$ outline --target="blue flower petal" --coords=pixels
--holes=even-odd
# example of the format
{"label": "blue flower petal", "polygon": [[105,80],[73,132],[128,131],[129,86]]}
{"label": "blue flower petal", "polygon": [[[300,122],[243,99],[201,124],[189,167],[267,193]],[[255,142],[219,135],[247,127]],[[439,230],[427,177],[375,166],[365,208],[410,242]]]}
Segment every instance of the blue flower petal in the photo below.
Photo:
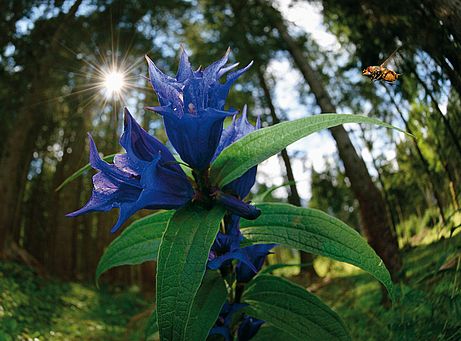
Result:
{"label": "blue flower petal", "polygon": [[159,153],[162,153],[162,160],[167,161],[175,161],[174,157],[166,147],[158,140],[154,137],[148,134],[134,119],[127,108],[124,109],[124,131],[120,139],[121,146],[126,150],[128,154],[136,156],[138,159],[146,161],[152,161]]}
{"label": "blue flower petal", "polygon": [[202,170],[207,168],[218,144],[222,133],[223,122],[226,116],[234,114],[209,108],[194,116],[190,115],[186,115],[181,118],[174,115],[165,115],[164,120],[165,126],[169,140],[175,148],[183,160],[197,170]]}
{"label": "blue flower petal", "polygon": [[218,269],[225,263],[232,260],[237,260],[244,263],[251,269],[255,272],[256,274],[257,270],[248,256],[242,249],[240,249],[233,252],[229,252],[215,258],[208,262],[207,267],[212,270],[216,270]]}
{"label": "blue flower petal", "polygon": [[231,339],[230,328],[228,327],[221,326],[219,327],[214,327],[210,330],[209,335],[219,335],[223,336],[226,341],[231,341]]}
{"label": "blue flower petal", "polygon": [[149,76],[150,80],[152,86],[156,92],[161,106],[166,106],[171,104],[173,109],[180,118],[183,114],[183,105],[181,89],[182,85],[172,78],[162,73],[148,56],[145,57],[148,63]]}
{"label": "blue flower petal", "polygon": [[203,77],[205,81],[205,86],[207,87],[211,85],[213,83],[217,82],[219,78],[219,71],[224,67],[228,60],[229,55],[231,51],[229,47],[226,52],[222,58],[215,62],[210,65],[203,70]]}
{"label": "blue flower petal", "polygon": [[266,323],[265,322],[264,320],[260,320],[250,316],[246,315],[245,315],[241,323],[240,323],[237,335],[238,335],[238,341],[248,341],[252,339],[256,334],[259,330],[262,324]]}
{"label": "blue flower petal", "polygon": [[[247,106],[245,105],[242,111],[242,116],[237,120],[235,116],[231,125],[223,131],[219,145],[213,158],[214,159],[227,147],[260,127],[260,122],[259,115],[255,126],[249,123],[247,117]],[[249,170],[243,175],[230,183],[224,187],[224,190],[231,192],[238,196],[240,198],[245,198],[249,193],[255,182],[256,178],[257,167],[255,166]]]}
{"label": "blue flower petal", "polygon": [[230,89],[236,80],[252,66],[253,62],[250,62],[247,66],[231,73],[227,76],[226,83],[222,84],[218,82],[211,90],[210,100],[210,106],[217,108],[222,110],[224,107],[226,99],[229,93]]}
{"label": "blue flower petal", "polygon": [[127,154],[119,154],[114,157],[114,164],[109,164],[103,161],[100,157],[93,139],[89,135],[90,143],[90,165],[100,171],[93,178],[93,192],[91,198],[84,207],[67,215],[74,216],[94,211],[107,211],[113,208],[120,208],[118,221],[112,229],[112,232],[116,231],[129,217],[142,208],[155,209],[176,209],[186,204],[193,196],[193,189],[186,176],[166,147],[154,138],[149,136],[136,122],[126,109],[125,114],[125,131],[121,138],[121,143],[127,150]]}
{"label": "blue flower petal", "polygon": [[240,282],[245,283],[251,280],[262,267],[267,256],[272,248],[276,246],[276,244],[258,244],[249,246],[242,249],[247,255],[254,267],[257,271],[250,267],[245,263],[240,263],[237,265],[236,274],[237,281]]}
{"label": "blue flower petal", "polygon": [[115,181],[119,184],[125,184],[137,187],[140,187],[139,181],[134,177],[130,174],[124,172],[116,167],[115,165],[109,164],[101,159],[98,152],[97,148],[91,135],[88,133],[90,144],[90,164],[93,168],[98,170],[112,178],[112,181]]}
{"label": "blue flower petal", "polygon": [[233,214],[249,220],[253,220],[259,217],[262,212],[256,207],[247,203],[246,203],[232,195],[219,191],[214,194],[215,200],[222,204],[229,212]]}
{"label": "blue flower petal", "polygon": [[193,77],[193,73],[189,59],[187,54],[183,46],[181,46],[180,62],[179,63],[178,71],[176,75],[176,80],[179,82],[183,82],[192,77]]}

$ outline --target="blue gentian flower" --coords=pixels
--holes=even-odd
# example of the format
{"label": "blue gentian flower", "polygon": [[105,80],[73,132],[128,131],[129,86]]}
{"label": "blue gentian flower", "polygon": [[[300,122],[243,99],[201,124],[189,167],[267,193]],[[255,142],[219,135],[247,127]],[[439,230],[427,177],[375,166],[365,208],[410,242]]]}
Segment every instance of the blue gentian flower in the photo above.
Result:
{"label": "blue gentian flower", "polygon": [[243,308],[247,306],[247,304],[237,303],[231,303],[225,302],[222,308],[214,327],[210,330],[209,335],[222,335],[226,341],[231,341],[231,326],[234,314]]}
{"label": "blue gentian flower", "polygon": [[260,320],[252,317],[248,315],[244,315],[244,316],[241,323],[240,323],[237,335],[238,335],[238,341],[246,341],[251,340],[252,337],[256,335],[256,334],[259,330],[262,324],[266,323],[265,322],[264,320]]}
{"label": "blue gentian flower", "polygon": [[238,282],[243,283],[249,282],[263,266],[265,260],[267,255],[271,253],[270,250],[277,245],[275,244],[257,244],[242,248],[242,251],[246,253],[251,262],[254,267],[250,267],[245,263],[240,262],[237,266],[236,273],[236,278]]}
{"label": "blue gentian flower", "polygon": [[99,171],[93,178],[93,192],[91,197],[84,207],[67,215],[74,216],[95,211],[108,211],[114,208],[120,208],[119,219],[111,231],[115,232],[129,217],[142,208],[153,209],[176,209],[184,205],[192,199],[194,193],[191,185],[187,177],[175,160],[173,156],[163,144],[143,130],[134,119],[126,108],[125,110],[124,131],[119,143],[126,149],[126,154],[117,154],[114,159],[114,164],[108,164],[100,158],[95,144],[90,135],[90,165]]}
{"label": "blue gentian flower", "polygon": [[[234,115],[232,124],[223,131],[222,136],[214,157],[215,158],[227,147],[238,140],[261,127],[260,119],[259,115],[255,126],[248,122],[247,115],[247,106],[245,105],[242,111],[242,115],[238,120]],[[255,183],[257,169],[257,165],[249,170],[243,175],[237,179],[236,179],[224,187],[224,191],[229,191],[235,194],[242,199],[246,197]]]}
{"label": "blue gentian flower", "polygon": [[249,220],[253,220],[259,217],[261,213],[260,209],[254,206],[239,199],[235,196],[221,191],[216,191],[213,195],[214,199],[218,202],[222,204],[230,213],[234,214]]}
{"label": "blue gentian flower", "polygon": [[160,106],[147,108],[160,113],[163,117],[166,131],[170,141],[182,159],[193,168],[200,171],[207,168],[215,152],[221,137],[224,118],[236,114],[235,110],[225,110],[224,106],[230,89],[235,80],[240,76],[250,67],[252,63],[241,69],[228,74],[225,82],[221,83],[220,78],[239,64],[226,66],[230,50],[219,60],[204,69],[193,71],[186,53],[182,48],[178,71],[175,77],[170,77],[162,73],[150,59],[146,56],[149,68],[150,83],[157,94]]}
{"label": "blue gentian flower", "polygon": [[233,259],[240,259],[249,262],[245,253],[242,252],[240,248],[240,236],[236,236],[225,234],[221,232],[218,232],[217,236],[212,246],[208,259],[208,268],[212,270],[218,269],[222,266],[227,264]]}
{"label": "blue gentian flower", "polygon": [[235,215],[231,215],[229,219],[226,222],[226,234],[219,231],[209,254],[207,267],[212,270],[216,270],[231,263],[232,260],[238,260],[245,263],[256,272],[256,270],[246,252],[243,251],[240,247],[240,243],[243,238],[239,228],[239,217]]}

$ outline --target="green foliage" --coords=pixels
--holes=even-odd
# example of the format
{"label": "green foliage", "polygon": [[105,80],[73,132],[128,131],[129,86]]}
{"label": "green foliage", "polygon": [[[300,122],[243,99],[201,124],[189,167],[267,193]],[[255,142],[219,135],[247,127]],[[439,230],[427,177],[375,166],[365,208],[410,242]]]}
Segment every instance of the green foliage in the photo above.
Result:
{"label": "green foliage", "polygon": [[268,204],[258,205],[262,212],[261,216],[253,221],[242,221],[241,226],[243,235],[254,243],[278,243],[308,252],[329,257],[333,259],[352,264],[368,272],[384,284],[392,298],[393,296],[393,285],[388,271],[382,261],[359,233],[339,220],[330,216],[323,212],[313,209],[300,208],[287,204]]}
{"label": "green foliage", "polygon": [[274,341],[278,340],[282,341],[283,340],[287,340],[287,334],[280,329],[275,328],[274,326],[265,324],[261,328],[258,332],[251,340],[254,341],[261,341],[274,340]]}
{"label": "green foliage", "polygon": [[109,245],[100,259],[96,271],[96,280],[97,282],[102,273],[114,267],[122,265],[129,265],[140,264],[144,262],[156,259],[161,237],[166,228],[169,220],[173,214],[172,210],[153,214],[138,220],[131,224]]}
{"label": "green foliage", "polygon": [[303,288],[281,278],[268,275],[259,275],[250,283],[242,298],[243,302],[250,304],[246,309],[249,314],[265,321],[269,324],[273,325],[278,329],[286,333],[285,339],[305,340],[307,335],[314,340],[351,340],[346,328],[340,317],[319,299],[314,295]]}
{"label": "green foliage", "polygon": [[159,249],[157,271],[157,300],[158,322],[161,337],[167,340],[188,340],[187,332],[195,331],[194,319],[191,315],[193,303],[195,300],[206,269],[209,251],[216,236],[225,211],[221,206],[215,206],[210,212],[193,204],[176,211],[169,222],[162,239]]}
{"label": "green foliage", "polygon": [[[391,308],[386,308],[380,304],[381,296],[381,288],[366,276],[359,274],[352,275],[338,274],[331,284],[323,287],[316,292],[324,301],[335,309],[349,328],[353,340],[400,340],[404,341],[423,340],[458,340],[461,335],[461,281],[461,274],[458,257],[461,246],[461,234],[449,239],[444,239],[428,245],[421,245],[405,251],[403,255],[406,278],[396,289],[397,299]],[[447,269],[440,269],[443,264],[451,264]]]}
{"label": "green foliage", "polygon": [[145,329],[145,339],[148,340],[154,339],[158,338],[158,322],[157,310],[155,309],[151,314],[148,320],[147,321]]}
{"label": "green foliage", "polygon": [[210,330],[216,321],[223,305],[227,298],[228,293],[223,279],[218,271],[207,271],[203,279],[200,287],[197,293],[190,311],[190,320],[186,327],[186,334],[188,339],[197,340],[205,340]]}
{"label": "green foliage", "polygon": [[210,174],[212,183],[222,187],[243,174],[249,169],[270,157],[276,154],[289,145],[304,137],[324,129],[347,123],[365,123],[377,125],[401,130],[374,118],[357,115],[331,114],[323,114],[308,117],[292,121],[283,122],[273,126],[255,131],[229,146],[215,159],[211,166]]}
{"label": "green foliage", "polygon": [[141,296],[130,291],[120,292],[109,292],[80,284],[42,279],[29,269],[21,265],[9,262],[0,262],[0,340],[53,340],[115,340],[125,340],[126,326],[132,316],[146,308],[146,302]]}
{"label": "green foliage", "polygon": [[429,238],[429,242],[433,242],[436,237],[435,232],[444,229],[447,233],[449,230],[440,225],[444,225],[440,221],[440,217],[439,213],[435,207],[426,209],[423,218],[415,214],[410,216],[404,221],[398,224],[396,228],[396,231],[399,237],[399,242],[402,248],[425,244],[424,240],[426,236]]}

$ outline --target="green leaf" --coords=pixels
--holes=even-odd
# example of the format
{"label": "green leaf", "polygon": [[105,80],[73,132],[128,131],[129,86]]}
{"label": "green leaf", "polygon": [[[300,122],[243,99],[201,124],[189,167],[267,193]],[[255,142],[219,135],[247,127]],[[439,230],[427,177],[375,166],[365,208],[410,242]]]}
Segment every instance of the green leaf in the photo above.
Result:
{"label": "green leaf", "polygon": [[190,340],[204,340],[207,338],[209,331],[214,325],[225,302],[227,297],[227,290],[223,279],[217,271],[207,271],[195,298],[190,313],[190,319],[186,329],[186,334]]}
{"label": "green leaf", "polygon": [[[89,163],[84,166],[75,172],[60,184],[55,190],[56,192],[60,190],[65,186],[79,177],[87,171],[91,169],[91,165]],[[116,154],[112,154],[102,158],[102,160],[106,161],[107,162],[112,162]]]}
{"label": "green leaf", "polygon": [[161,340],[189,340],[186,329],[191,319],[192,306],[205,273],[209,252],[219,229],[220,224],[226,209],[216,205],[212,210],[208,211],[196,205],[189,205],[177,211],[169,222],[162,239],[159,250],[157,266],[157,299],[158,321]]}
{"label": "green leaf", "polygon": [[173,154],[174,157],[180,166],[181,168],[188,177],[193,179],[193,176],[191,168],[185,163],[184,162],[179,155],[180,154]]}
{"label": "green leaf", "polygon": [[301,287],[279,277],[267,275],[259,275],[252,280],[243,295],[242,299],[243,303],[250,304],[245,309],[250,315],[263,320],[290,335],[288,339],[303,340],[349,340],[351,339],[345,326],[340,317],[317,297]]}
{"label": "green leaf", "polygon": [[162,235],[165,230],[169,220],[173,214],[173,211],[165,211],[150,215],[138,220],[131,224],[115,239],[111,243],[106,249],[98,264],[96,271],[96,280],[97,282],[102,273],[114,267],[122,265],[127,265],[140,264],[144,262],[156,259],[160,242]]}
{"label": "green leaf", "polygon": [[289,181],[280,185],[276,185],[272,186],[267,190],[264,192],[253,197],[251,201],[254,203],[261,203],[265,201],[266,201],[267,196],[268,196],[273,192],[279,188],[290,186],[297,183],[297,181]]}
{"label": "green leaf", "polygon": [[158,310],[154,309],[147,322],[145,330],[145,339],[148,340],[152,340],[156,339],[155,336],[158,335],[157,311]]}
{"label": "green leaf", "polygon": [[294,267],[303,268],[312,266],[312,263],[305,263],[287,264],[289,263],[282,264],[278,263],[280,264],[276,264],[270,265],[264,268],[260,271],[260,274],[269,274],[273,273],[273,271],[287,267]]}
{"label": "green leaf", "polygon": [[264,323],[257,333],[251,340],[252,341],[268,341],[266,340],[275,341],[283,341],[290,340],[291,336],[282,330],[275,327],[266,323]]}
{"label": "green leaf", "polygon": [[211,182],[219,187],[222,187],[245,173],[246,171],[300,139],[318,131],[347,123],[365,123],[374,124],[389,128],[392,128],[403,131],[377,119],[359,115],[337,114],[320,114],[292,121],[283,122],[270,127],[257,130],[249,134],[227,147],[222,152],[214,161],[211,166],[210,174]]}
{"label": "green leaf", "polygon": [[296,207],[290,204],[276,203],[267,203],[256,205],[262,212],[261,216],[254,221],[241,220],[241,229],[244,236],[253,243],[277,243],[315,254],[326,256],[330,258],[352,264],[368,272],[381,282],[387,289],[392,299],[394,298],[393,286],[389,272],[380,258],[359,233],[341,221],[319,210]]}

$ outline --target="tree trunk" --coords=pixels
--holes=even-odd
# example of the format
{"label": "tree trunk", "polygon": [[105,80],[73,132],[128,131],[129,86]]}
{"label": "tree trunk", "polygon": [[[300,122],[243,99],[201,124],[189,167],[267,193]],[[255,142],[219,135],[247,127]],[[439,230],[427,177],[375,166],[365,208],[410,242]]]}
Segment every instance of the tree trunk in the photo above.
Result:
{"label": "tree trunk", "polygon": [[456,41],[461,44],[461,1],[459,0],[425,0],[424,4],[430,11],[434,15],[441,21],[446,28],[449,34],[452,34]]}
{"label": "tree trunk", "polygon": [[37,72],[33,77],[31,89],[31,97],[28,98],[30,102],[26,103],[24,108],[18,110],[18,117],[14,125],[15,128],[7,136],[2,155],[0,155],[0,191],[2,194],[2,205],[0,205],[0,259],[10,241],[11,242],[13,232],[19,223],[20,211],[26,179],[36,140],[39,134],[43,116],[28,107],[29,103],[36,103],[37,99],[41,98],[43,84],[43,80],[50,63],[50,59],[54,56],[53,52],[57,48],[59,40],[63,33],[64,27],[70,25],[69,19],[74,17],[82,1],[83,0],[77,0],[72,6],[68,14],[63,17],[61,23],[57,28],[54,35],[51,39],[49,54],[45,56],[42,60],[37,62]]}
{"label": "tree trunk", "polygon": [[[74,257],[75,251],[72,246],[76,245],[74,241],[76,237],[74,230],[78,229],[75,219],[81,220],[81,217],[71,218],[64,216],[68,213],[74,211],[80,207],[80,197],[75,195],[81,186],[78,181],[69,184],[58,192],[52,193],[51,201],[53,210],[50,214],[49,224],[52,231],[50,235],[52,241],[49,246],[52,251],[51,263],[50,265],[54,274],[64,279],[74,279],[75,263]],[[70,123],[68,128],[71,132],[67,139],[72,140],[73,136],[75,141],[63,149],[72,148],[72,153],[65,153],[63,158],[58,166],[54,177],[53,190],[77,169],[87,162],[85,156],[86,136],[85,132],[86,130],[84,117],[77,117],[74,121]]]}
{"label": "tree trunk", "polygon": [[[286,149],[283,149],[281,153],[286,172],[286,177],[289,183],[290,190],[288,198],[289,203],[296,206],[301,207],[301,200],[298,192],[289,156]],[[269,108],[272,121],[272,124],[278,124],[280,121],[276,113],[275,107],[273,103],[271,94],[262,69],[260,65],[258,65],[257,70],[258,77],[261,87],[263,90],[266,104]],[[300,275],[307,278],[308,282],[310,283],[319,277],[313,266],[314,255],[300,250],[300,260],[301,264],[310,264],[310,265],[300,267]]]}
{"label": "tree trunk", "polygon": [[[3,155],[0,161],[0,191],[2,194],[2,205],[0,205],[0,254],[1,256],[8,244],[12,241],[13,235],[13,231],[18,228],[21,202],[23,197],[23,193],[36,138],[39,136],[39,130],[35,128],[34,119],[27,116],[15,123],[17,127],[13,132],[9,134],[9,138],[5,146]],[[36,112],[32,112],[32,116],[41,116]]]}
{"label": "tree trunk", "polygon": [[360,127],[362,134],[362,138],[369,151],[372,161],[373,166],[378,174],[378,180],[381,186],[385,202],[388,209],[388,214],[391,219],[392,226],[394,234],[398,235],[397,234],[397,223],[393,213],[391,202],[389,198],[388,192],[382,175],[381,168],[378,164],[372,152],[373,148],[373,142],[366,137],[365,132],[362,126]]}
{"label": "tree trunk", "polygon": [[[380,192],[373,182],[364,162],[357,153],[343,126],[339,126],[330,129],[338,148],[339,155],[344,164],[346,175],[350,181],[352,190],[359,203],[362,229],[370,244],[383,260],[390,272],[393,280],[398,280],[402,265],[396,236],[392,232],[389,223],[389,218],[385,209],[385,204]],[[323,112],[328,113],[337,112],[321,80],[321,75],[309,65],[307,56],[289,34],[287,27],[281,16],[278,12],[273,18],[273,24],[278,31],[294,61],[314,94],[318,104]]]}

